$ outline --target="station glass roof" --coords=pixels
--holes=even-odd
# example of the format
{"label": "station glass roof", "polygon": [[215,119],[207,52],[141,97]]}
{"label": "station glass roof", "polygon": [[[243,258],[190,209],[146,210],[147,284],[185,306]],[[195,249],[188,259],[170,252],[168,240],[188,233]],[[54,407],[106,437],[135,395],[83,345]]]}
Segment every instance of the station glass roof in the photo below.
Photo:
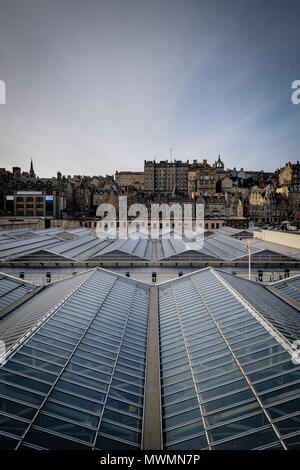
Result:
{"label": "station glass roof", "polygon": [[[11,234],[3,233],[0,239],[0,261],[17,263],[44,262],[80,262],[84,261],[99,262],[135,262],[139,261],[202,262],[208,263],[209,261],[226,262],[247,262],[248,252],[244,241],[235,239],[232,235],[236,230],[228,227],[219,230],[210,236],[205,238],[203,244],[183,237],[179,240],[173,232],[170,238],[161,238],[157,240],[147,239],[144,233],[136,233],[133,238],[120,239],[99,238],[94,230],[83,228],[67,231],[59,229],[35,230],[16,230]],[[290,248],[256,239],[251,240],[251,258],[253,262],[265,263],[274,262],[282,263],[300,261],[300,250]]]}
{"label": "station glass roof", "polygon": [[188,449],[236,449],[287,448],[294,446],[296,434],[299,443],[300,425],[300,365],[295,365],[279,336],[273,334],[272,327],[269,331],[250,306],[226,284],[216,271],[208,269],[165,283],[159,287],[159,305],[163,424],[164,447],[169,450]]}
{"label": "station glass roof", "polygon": [[8,361],[0,370],[0,393],[1,397],[0,444],[3,448],[98,449],[110,448],[135,449],[140,447],[142,426],[149,287],[108,272],[95,270],[65,303],[54,310],[47,320],[16,350]]}
{"label": "station glass roof", "polygon": [[6,307],[15,302],[31,291],[37,286],[29,282],[21,280],[3,273],[0,273],[0,317]]}
{"label": "station glass roof", "polygon": [[[20,325],[20,330],[10,343],[11,347],[6,362],[0,369],[0,447],[6,449],[44,448],[53,449],[139,449],[142,441],[149,302],[151,286],[102,269],[97,268],[46,287],[5,318],[13,325]],[[237,449],[278,448],[285,449],[298,447],[300,432],[300,364],[292,361],[293,349],[289,340],[274,325],[259,302],[253,306],[250,298],[246,299],[241,287],[233,283],[234,276],[225,277],[220,271],[207,268],[158,285],[158,312],[159,324],[163,443],[165,449]],[[50,288],[61,289],[54,305],[50,301]],[[264,302],[274,305],[275,294],[269,293]],[[298,312],[290,306],[286,312],[286,324],[290,321],[291,311]],[[281,307],[282,313],[287,305],[282,301]],[[28,324],[21,324],[27,318]]]}
{"label": "station glass roof", "polygon": [[283,280],[270,284],[272,291],[276,293],[280,296],[284,295],[283,296],[292,302],[294,306],[300,310],[300,275],[297,275],[290,278],[288,277]]}

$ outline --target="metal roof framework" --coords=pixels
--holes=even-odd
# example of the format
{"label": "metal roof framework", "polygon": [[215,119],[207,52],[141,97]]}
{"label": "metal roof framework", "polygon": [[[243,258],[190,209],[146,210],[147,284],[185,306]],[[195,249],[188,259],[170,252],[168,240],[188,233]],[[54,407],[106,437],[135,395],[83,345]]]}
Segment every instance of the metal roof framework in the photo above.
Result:
{"label": "metal roof framework", "polygon": [[7,274],[0,273],[0,317],[2,314],[4,309],[11,304],[16,302],[23,297],[29,292],[33,290],[37,286],[27,281],[23,281]]}
{"label": "metal roof framework", "polygon": [[[0,260],[6,262],[21,262],[25,260],[28,263],[36,261],[43,262],[57,262],[67,260],[71,262],[130,262],[146,261],[175,262],[185,261],[189,262],[248,262],[248,252],[244,242],[233,238],[230,234],[234,229],[225,231],[221,229],[216,233],[204,239],[203,245],[195,241],[189,240],[184,237],[178,239],[175,234],[169,238],[161,238],[156,240],[148,239],[137,233],[133,238],[112,240],[99,238],[95,232],[89,229],[82,228],[66,232],[59,229],[52,229],[44,231],[31,231],[35,236],[24,240],[14,240],[3,237],[0,241]],[[276,263],[295,262],[300,261],[300,250],[285,247],[256,239],[251,240],[251,258],[253,262]],[[30,231],[20,229],[17,233],[29,236]],[[77,237],[70,240],[64,238],[64,234]],[[42,261],[42,253],[45,253],[45,259]],[[52,260],[48,252],[52,253]]]}
{"label": "metal roof framework", "polygon": [[300,274],[290,277],[286,277],[285,279],[278,281],[269,284],[268,288],[276,295],[283,299],[287,302],[293,304],[291,305],[300,311]]}
{"label": "metal roof framework", "polygon": [[[144,425],[143,404],[145,389],[146,356],[150,286],[102,269],[96,268],[64,281],[55,282],[61,293],[55,305],[49,305],[51,285],[39,293],[6,317],[16,326],[22,318],[35,321],[23,326],[23,337],[16,335],[17,341],[12,339],[6,362],[0,370],[0,411],[1,415],[0,442],[5,449],[45,448],[54,449],[137,449],[141,447]],[[161,383],[162,427],[164,448],[168,450],[191,449],[220,449],[293,448],[300,434],[300,364],[294,364],[290,357],[294,350],[290,342],[270,319],[259,301],[254,306],[251,298],[246,298],[241,286],[234,283],[235,277],[209,267],[158,285],[158,307]],[[274,305],[274,299],[280,303],[279,299],[270,293],[265,302]],[[285,320],[289,323],[291,306]],[[28,303],[28,316],[23,316]]]}

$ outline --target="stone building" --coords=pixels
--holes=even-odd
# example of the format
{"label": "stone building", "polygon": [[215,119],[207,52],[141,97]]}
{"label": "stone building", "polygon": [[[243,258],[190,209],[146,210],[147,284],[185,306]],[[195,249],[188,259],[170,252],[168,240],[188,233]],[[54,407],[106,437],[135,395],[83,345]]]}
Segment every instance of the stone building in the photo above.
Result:
{"label": "stone building", "polygon": [[300,227],[300,184],[294,184],[289,187],[288,197],[289,203],[289,219],[293,222],[299,227]]}
{"label": "stone building", "polygon": [[133,186],[142,189],[144,188],[144,172],[120,171],[122,172],[120,172],[116,171],[115,176],[115,180],[118,185],[118,186],[123,187]]}
{"label": "stone building", "polygon": [[217,193],[210,195],[208,194],[197,197],[197,204],[204,204],[204,211],[205,219],[210,218],[220,218],[239,217],[243,217],[243,204],[237,192],[227,191],[224,194]]}
{"label": "stone building", "polygon": [[289,211],[289,206],[288,199],[282,194],[276,191],[276,188],[271,185],[265,188],[259,188],[256,186],[251,189],[249,194],[248,209],[248,216],[257,223],[262,223],[277,224],[282,222],[287,219]]}
{"label": "stone building", "polygon": [[6,214],[14,216],[32,217],[43,216],[56,216],[56,211],[57,197],[56,190],[52,190],[50,195],[46,190],[40,191],[29,191],[15,191],[11,194],[7,194],[4,203],[4,209]]}
{"label": "stone building", "polygon": [[188,190],[188,179],[189,161],[185,162],[178,160],[174,160],[174,162],[168,162],[168,160],[158,162],[154,161],[148,161],[144,160],[144,191],[147,192],[170,193],[177,191],[185,194]]}
{"label": "stone building", "polygon": [[60,217],[66,206],[66,201],[63,182],[59,177],[47,178],[40,178],[36,176],[33,167],[32,159],[29,172],[21,172],[21,168],[17,167],[13,167],[13,173],[4,169],[0,169],[0,215],[22,216],[26,217],[41,216],[47,216]]}
{"label": "stone building", "polygon": [[190,165],[188,173],[188,193],[191,198],[196,196],[203,195],[208,192],[208,193],[213,194],[211,193],[221,192],[221,182],[222,178],[226,173],[224,169],[224,163],[221,161],[220,154],[218,158],[211,166],[205,158],[202,163],[197,161],[198,160],[193,160],[193,163]]}
{"label": "stone building", "polygon": [[286,163],[285,167],[284,167],[279,170],[279,174],[278,178],[279,186],[283,186],[298,185],[300,184],[300,164],[298,160],[296,164],[291,164],[291,162]]}

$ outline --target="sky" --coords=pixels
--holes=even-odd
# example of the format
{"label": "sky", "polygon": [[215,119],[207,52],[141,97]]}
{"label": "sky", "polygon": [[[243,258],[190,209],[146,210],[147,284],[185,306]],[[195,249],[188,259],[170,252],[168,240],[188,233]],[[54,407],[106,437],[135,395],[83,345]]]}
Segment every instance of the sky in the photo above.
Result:
{"label": "sky", "polygon": [[270,171],[300,159],[300,106],[292,103],[292,81],[300,79],[300,0],[7,0],[0,0],[0,79],[6,83],[6,104],[0,104],[0,166],[9,169],[16,165],[28,172],[32,157],[36,173],[41,177],[55,176],[58,170],[64,174],[97,175],[113,174],[117,170],[143,171],[144,160],[170,159],[171,149],[174,160],[206,160],[212,164],[220,154],[226,168],[240,168]]}

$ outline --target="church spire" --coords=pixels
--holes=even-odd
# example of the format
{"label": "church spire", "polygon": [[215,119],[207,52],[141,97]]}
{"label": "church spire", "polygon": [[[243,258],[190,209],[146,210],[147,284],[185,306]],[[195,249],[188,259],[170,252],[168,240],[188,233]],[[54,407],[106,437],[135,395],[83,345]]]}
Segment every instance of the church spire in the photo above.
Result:
{"label": "church spire", "polygon": [[31,157],[30,173],[29,171],[30,177],[35,178],[35,173],[33,167],[33,162]]}

